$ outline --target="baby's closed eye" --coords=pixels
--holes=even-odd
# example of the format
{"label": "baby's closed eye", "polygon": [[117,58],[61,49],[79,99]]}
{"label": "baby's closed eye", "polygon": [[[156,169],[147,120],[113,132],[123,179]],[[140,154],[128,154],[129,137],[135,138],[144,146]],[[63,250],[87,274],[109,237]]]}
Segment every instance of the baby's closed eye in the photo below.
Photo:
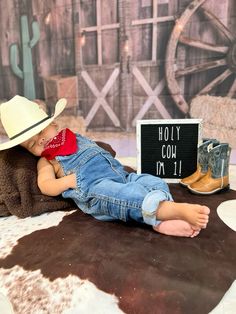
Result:
{"label": "baby's closed eye", "polygon": [[28,145],[29,150],[31,147],[32,149],[35,144],[35,141],[30,141]]}

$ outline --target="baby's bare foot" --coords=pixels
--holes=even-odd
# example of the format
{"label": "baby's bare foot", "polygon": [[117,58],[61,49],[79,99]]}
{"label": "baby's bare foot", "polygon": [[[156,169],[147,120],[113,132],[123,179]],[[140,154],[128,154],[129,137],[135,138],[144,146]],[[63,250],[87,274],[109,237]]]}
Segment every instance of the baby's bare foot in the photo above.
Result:
{"label": "baby's bare foot", "polygon": [[157,218],[162,221],[169,220],[183,220],[187,222],[191,225],[193,229],[206,228],[209,218],[210,209],[208,207],[200,205],[185,203],[179,203],[166,201],[162,201],[164,202],[161,202],[159,207],[157,211]]}
{"label": "baby's bare foot", "polygon": [[191,225],[202,228],[206,228],[207,224],[209,220],[209,216],[210,210],[208,207],[200,205],[192,204],[183,204],[182,210],[182,215],[183,219],[190,223]]}
{"label": "baby's bare foot", "polygon": [[163,221],[158,225],[152,228],[156,231],[163,234],[172,236],[187,237],[194,237],[198,235],[200,231],[200,227],[199,229],[193,229],[191,225],[187,222],[183,220],[165,220],[167,221]]}

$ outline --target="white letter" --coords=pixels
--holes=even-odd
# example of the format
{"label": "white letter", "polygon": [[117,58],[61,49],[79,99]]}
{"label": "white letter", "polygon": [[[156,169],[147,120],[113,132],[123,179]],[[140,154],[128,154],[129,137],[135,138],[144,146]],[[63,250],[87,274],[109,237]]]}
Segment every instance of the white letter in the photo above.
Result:
{"label": "white letter", "polygon": [[162,158],[165,158],[166,156],[164,153],[164,151],[165,145],[162,145]]}
{"label": "white letter", "polygon": [[164,137],[165,141],[168,141],[169,135],[169,131],[168,127],[165,127],[164,133]]}
{"label": "white letter", "polygon": [[156,174],[159,176],[161,173],[161,171],[164,176],[165,174],[164,163],[159,161],[156,163]]}
{"label": "white letter", "polygon": [[176,127],[177,131],[177,139],[179,142],[180,136],[179,138],[180,130],[180,126],[178,126]]}
{"label": "white letter", "polygon": [[162,127],[158,127],[159,137],[159,141],[163,140],[162,139],[163,132]]}

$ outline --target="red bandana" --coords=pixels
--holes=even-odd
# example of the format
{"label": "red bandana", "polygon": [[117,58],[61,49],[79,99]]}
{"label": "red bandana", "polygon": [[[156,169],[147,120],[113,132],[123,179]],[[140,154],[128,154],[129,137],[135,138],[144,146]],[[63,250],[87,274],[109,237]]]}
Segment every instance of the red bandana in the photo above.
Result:
{"label": "red bandana", "polygon": [[77,149],[76,135],[67,128],[59,132],[46,146],[44,150],[41,155],[41,156],[46,158],[46,159],[50,160],[54,159],[57,155],[64,156],[69,155],[74,153],[78,150]]}

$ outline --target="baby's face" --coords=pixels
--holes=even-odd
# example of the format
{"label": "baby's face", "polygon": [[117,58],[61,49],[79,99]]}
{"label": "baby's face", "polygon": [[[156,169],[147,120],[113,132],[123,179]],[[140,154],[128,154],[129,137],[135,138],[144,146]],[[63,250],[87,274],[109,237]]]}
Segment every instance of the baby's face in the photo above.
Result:
{"label": "baby's face", "polygon": [[41,132],[22,143],[20,145],[26,149],[31,153],[36,156],[41,156],[41,155],[45,148],[48,142],[55,137],[58,133],[58,129],[57,124],[53,123],[52,123],[44,129]]}

